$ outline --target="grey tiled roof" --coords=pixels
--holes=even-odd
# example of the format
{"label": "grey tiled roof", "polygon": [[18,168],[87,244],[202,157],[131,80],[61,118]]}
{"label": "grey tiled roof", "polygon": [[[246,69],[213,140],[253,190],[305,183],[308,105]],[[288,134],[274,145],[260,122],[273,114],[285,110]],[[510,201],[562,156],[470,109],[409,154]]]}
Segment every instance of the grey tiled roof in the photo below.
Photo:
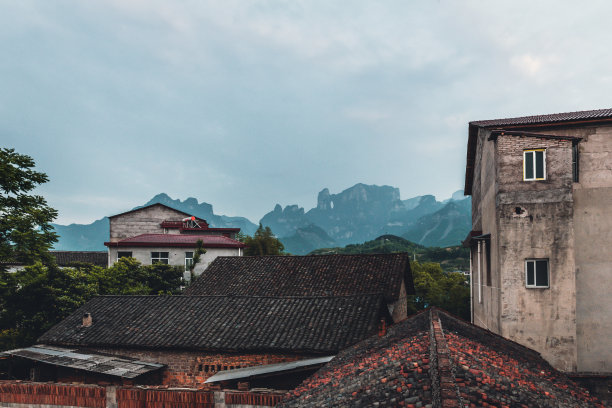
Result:
{"label": "grey tiled roof", "polygon": [[[213,351],[259,351],[333,353],[365,338],[375,331],[381,317],[386,317],[381,295],[360,295],[352,296],[294,298],[209,296],[102,296],[94,298],[47,332],[38,341],[42,343],[61,346],[122,347],[206,350]],[[90,313],[93,320],[91,327],[82,327],[82,315]]]}
{"label": "grey tiled roof", "polygon": [[410,266],[410,256],[406,253],[394,253],[392,254],[357,255],[270,256],[246,257],[217,257],[191,286],[184,293],[188,295],[316,296],[356,295],[367,293],[382,293],[388,302],[399,299],[402,280],[406,285],[406,289],[409,294],[414,294],[413,282]]}
{"label": "grey tiled roof", "polygon": [[108,264],[108,251],[50,251],[51,254],[55,256],[57,264],[60,266],[69,266],[75,263],[86,263],[106,267]]}
{"label": "grey tiled roof", "polygon": [[475,121],[469,123],[472,125],[483,127],[493,127],[519,125],[541,124],[571,121],[596,120],[603,119],[612,119],[612,109],[601,109],[595,110],[570,112],[550,114],[529,116],[510,118]]}

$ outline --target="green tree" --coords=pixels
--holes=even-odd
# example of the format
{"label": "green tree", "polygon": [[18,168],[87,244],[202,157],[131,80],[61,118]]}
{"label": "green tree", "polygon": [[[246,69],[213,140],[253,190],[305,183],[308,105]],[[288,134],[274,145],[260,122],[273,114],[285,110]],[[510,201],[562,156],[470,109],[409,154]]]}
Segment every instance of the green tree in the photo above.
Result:
{"label": "green tree", "polygon": [[0,272],[0,285],[5,306],[0,310],[0,349],[6,349],[26,346],[31,344],[42,334],[52,326],[62,320],[88,300],[97,295],[154,295],[179,293],[182,282],[183,268],[163,264],[144,265],[132,258],[122,258],[108,269],[90,265],[82,265],[72,268],[58,268],[55,264],[44,265],[39,262],[14,273]]}
{"label": "green tree", "polygon": [[247,246],[244,252],[245,255],[249,256],[256,255],[254,256],[271,255],[284,255],[284,246],[281,241],[276,238],[272,232],[269,226],[264,227],[260,224],[253,237],[248,236],[244,236],[243,241]]}
{"label": "green tree", "polygon": [[467,320],[470,318],[469,295],[469,287],[464,275],[460,273],[454,273],[444,272],[439,264],[430,262],[422,263],[414,260],[411,265],[415,290],[415,295],[409,297],[408,309],[409,314],[419,311],[431,306],[437,306]]}
{"label": "green tree", "polygon": [[192,261],[190,267],[189,265],[190,279],[190,283],[194,281],[195,277],[195,268],[197,264],[201,261],[201,256],[205,254],[207,252],[205,248],[203,246],[203,241],[201,240],[197,240],[196,245],[196,250],[194,251]]}
{"label": "green tree", "polygon": [[35,163],[31,157],[17,153],[12,149],[0,148],[0,261],[16,261],[26,264],[32,264],[36,261],[52,262],[48,252],[57,238],[50,223],[57,217],[57,211],[49,207],[42,196],[29,194],[35,187],[48,181],[47,174],[33,170]]}

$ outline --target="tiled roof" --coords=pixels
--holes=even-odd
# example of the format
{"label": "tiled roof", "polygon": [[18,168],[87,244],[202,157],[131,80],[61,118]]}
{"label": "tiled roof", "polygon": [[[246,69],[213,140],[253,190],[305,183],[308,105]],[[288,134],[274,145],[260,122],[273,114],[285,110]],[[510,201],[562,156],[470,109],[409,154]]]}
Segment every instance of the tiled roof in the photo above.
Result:
{"label": "tiled roof", "polygon": [[205,248],[244,248],[246,245],[236,240],[220,235],[177,234],[143,234],[124,239],[117,242],[105,242],[105,246],[132,247],[136,246],[149,247],[196,247],[197,241],[200,240],[203,242]]}
{"label": "tiled roof", "polygon": [[126,378],[134,378],[147,373],[161,369],[165,365],[98,353],[85,352],[75,349],[71,349],[42,345],[37,345],[28,348],[5,351],[0,355],[18,357],[53,365],[67,367],[92,372]]}
{"label": "tiled roof", "polygon": [[470,122],[470,125],[482,127],[498,127],[503,126],[526,125],[543,124],[576,121],[595,120],[608,119],[612,120],[612,109],[600,109],[598,110],[594,110],[559,113],[510,118],[476,121]]}
{"label": "tiled roof", "polygon": [[51,254],[55,256],[57,264],[60,266],[70,266],[75,263],[87,263],[99,266],[106,267],[108,264],[108,251],[50,251]]}
{"label": "tiled roof", "polygon": [[416,315],[390,328],[384,337],[374,336],[342,351],[329,363],[287,395],[279,407],[367,407],[379,405],[400,406],[483,407],[603,407],[599,401],[560,372],[555,370],[535,352],[487,331],[453,317],[443,311],[431,310]]}
{"label": "tiled roof", "polygon": [[352,295],[368,293],[382,293],[387,301],[394,301],[399,298],[402,279],[405,283],[408,294],[414,293],[413,282],[409,263],[410,257],[407,253],[359,255],[268,256],[258,257],[217,257],[194,283],[185,291],[185,295],[247,295],[270,296],[319,296]]}
{"label": "tiled roof", "polygon": [[[108,218],[112,218],[131,213],[156,206],[161,206],[169,209],[186,216],[190,216],[193,215],[176,209],[161,203],[155,203],[142,207],[134,208],[134,209],[117,214],[108,217]],[[198,220],[200,220],[199,217]]]}
{"label": "tiled roof", "polygon": [[[382,298],[378,295],[360,296],[292,298],[199,296],[103,296],[94,298],[40,337],[39,342],[59,346],[106,347],[126,347],[251,352],[262,351],[320,353],[334,353],[367,337],[375,331],[386,308],[382,306]],[[89,327],[82,327],[82,318],[85,313],[90,313],[94,323]]]}

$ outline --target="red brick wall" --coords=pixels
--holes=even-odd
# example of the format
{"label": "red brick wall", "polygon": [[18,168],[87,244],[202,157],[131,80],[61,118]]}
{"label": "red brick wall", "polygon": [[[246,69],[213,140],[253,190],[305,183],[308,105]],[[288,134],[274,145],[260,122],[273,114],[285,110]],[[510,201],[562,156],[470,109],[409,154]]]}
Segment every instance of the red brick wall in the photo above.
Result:
{"label": "red brick wall", "polygon": [[135,358],[144,361],[155,362],[168,366],[162,373],[161,385],[176,385],[194,387],[201,386],[206,379],[220,371],[259,365],[272,364],[297,360],[312,357],[312,355],[284,354],[261,353],[255,354],[206,353],[200,352],[126,349],[111,349],[101,348],[96,351]]}
{"label": "red brick wall", "polygon": [[0,402],[4,406],[10,406],[10,404],[21,404],[30,406],[41,405],[57,405],[96,408],[104,408],[106,405],[106,391],[104,387],[92,386],[79,386],[63,384],[39,383],[28,383],[9,381],[0,381]]}

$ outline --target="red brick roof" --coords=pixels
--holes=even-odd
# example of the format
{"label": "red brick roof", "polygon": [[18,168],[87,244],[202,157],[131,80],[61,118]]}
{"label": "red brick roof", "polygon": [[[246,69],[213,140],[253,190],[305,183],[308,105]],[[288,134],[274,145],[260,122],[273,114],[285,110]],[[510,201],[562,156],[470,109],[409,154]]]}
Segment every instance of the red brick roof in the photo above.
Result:
{"label": "red brick roof", "polygon": [[329,363],[287,395],[279,407],[311,407],[334,406],[368,407],[380,405],[417,407],[422,406],[461,407],[603,407],[600,402],[562,373],[554,369],[534,351],[456,318],[440,310],[429,310],[421,313],[391,327],[383,337],[374,336],[342,351]]}
{"label": "red brick roof", "polygon": [[105,242],[104,245],[118,247],[196,247],[197,241],[200,240],[204,243],[204,248],[243,248],[247,245],[236,240],[220,235],[175,234],[143,234],[125,239],[116,242]]}

